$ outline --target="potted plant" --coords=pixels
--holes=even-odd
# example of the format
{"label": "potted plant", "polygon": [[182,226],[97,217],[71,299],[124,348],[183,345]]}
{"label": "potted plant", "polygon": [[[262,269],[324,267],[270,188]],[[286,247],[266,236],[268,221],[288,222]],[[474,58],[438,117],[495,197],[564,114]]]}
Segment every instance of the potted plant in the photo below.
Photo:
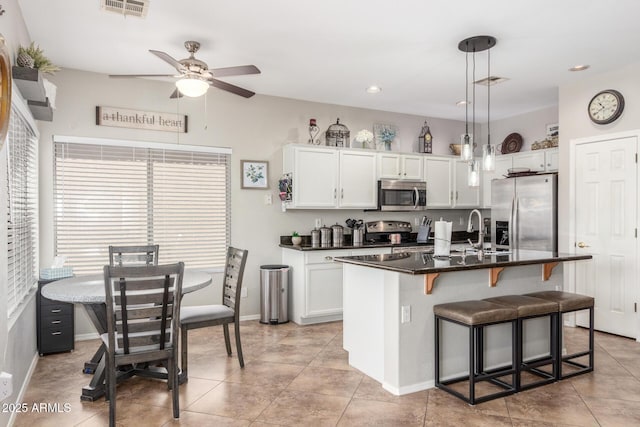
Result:
{"label": "potted plant", "polygon": [[293,246],[294,245],[300,245],[302,241],[302,237],[300,236],[298,232],[294,231],[292,234],[292,238],[291,238]]}
{"label": "potted plant", "polygon": [[45,74],[52,74],[61,69],[53,64],[44,54],[43,50],[33,42],[27,47],[20,46],[18,50],[18,55],[16,61],[17,67],[36,69]]}

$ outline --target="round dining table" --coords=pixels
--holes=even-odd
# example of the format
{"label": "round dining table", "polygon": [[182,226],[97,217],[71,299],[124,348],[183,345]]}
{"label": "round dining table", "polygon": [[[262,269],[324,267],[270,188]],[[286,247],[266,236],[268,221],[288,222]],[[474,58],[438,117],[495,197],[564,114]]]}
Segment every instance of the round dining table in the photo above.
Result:
{"label": "round dining table", "polygon": [[[105,283],[103,274],[76,276],[58,280],[42,286],[41,295],[51,300],[77,304],[82,304],[99,335],[107,333],[107,320],[105,298]],[[105,395],[105,360],[104,356],[106,348],[103,342],[90,361],[85,362],[84,373],[94,374],[88,386],[83,386],[81,400],[88,401],[93,401]],[[195,291],[211,284],[212,280],[211,273],[193,269],[185,269],[183,277],[182,290],[183,294]],[[119,372],[118,380],[137,375],[155,378],[167,378],[166,369],[146,366],[142,367],[133,366]]]}

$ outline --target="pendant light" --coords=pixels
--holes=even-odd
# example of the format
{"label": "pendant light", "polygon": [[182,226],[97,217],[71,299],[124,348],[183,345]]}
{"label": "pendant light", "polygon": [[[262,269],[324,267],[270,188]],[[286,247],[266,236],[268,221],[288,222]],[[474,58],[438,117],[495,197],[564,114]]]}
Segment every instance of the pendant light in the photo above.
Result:
{"label": "pendant light", "polygon": [[[466,53],[466,70],[465,74],[466,90],[465,89],[467,106],[469,102],[468,95],[468,56],[470,52],[473,56],[473,97],[472,102],[474,106],[473,113],[473,126],[475,131],[475,53],[491,49],[496,43],[496,39],[491,36],[473,36],[459,42],[458,49]],[[461,158],[470,162],[469,166],[468,183],[471,187],[479,185],[479,165],[477,162],[471,163],[473,156],[473,136],[470,136],[468,130],[468,113],[466,109],[465,114],[465,132],[461,152]],[[488,132],[487,145],[483,147],[483,156],[482,167],[486,170],[493,170],[495,161],[495,147],[491,146],[490,141],[490,132]],[[489,125],[490,115],[490,87],[488,84],[488,129],[490,129]],[[490,72],[490,56],[488,56],[488,69]],[[490,83],[489,74],[487,83]],[[487,169],[488,167],[493,169]]]}
{"label": "pendant light", "polygon": [[490,47],[487,51],[487,143],[483,147],[483,156],[482,160],[483,170],[487,171],[491,171],[495,170],[495,163],[496,147],[491,144],[490,133],[490,98],[491,76],[491,71],[490,66],[491,62],[490,51]]}
{"label": "pendant light", "polygon": [[468,181],[467,183],[469,187],[478,187],[480,183],[480,166],[478,160],[472,160],[468,162],[468,171],[467,175]]}
{"label": "pendant light", "polygon": [[461,143],[461,148],[460,152],[461,160],[468,161],[473,158],[472,139],[469,134],[468,123],[468,107],[469,103],[468,88],[468,60],[469,52],[467,49],[465,59],[466,70],[465,71],[465,133],[463,136]]}

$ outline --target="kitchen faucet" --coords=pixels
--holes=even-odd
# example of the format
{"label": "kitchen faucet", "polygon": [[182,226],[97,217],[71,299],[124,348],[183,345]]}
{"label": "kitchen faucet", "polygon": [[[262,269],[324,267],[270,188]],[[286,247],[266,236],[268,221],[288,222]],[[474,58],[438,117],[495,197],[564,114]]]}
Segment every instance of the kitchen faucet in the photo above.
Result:
{"label": "kitchen faucet", "polygon": [[479,227],[478,232],[478,242],[474,244],[469,238],[468,240],[469,244],[474,248],[478,250],[478,257],[483,256],[484,238],[483,226],[483,221],[481,213],[478,209],[473,209],[470,213],[468,220],[467,231],[469,233],[473,231],[472,220],[474,212],[478,217],[478,223]]}

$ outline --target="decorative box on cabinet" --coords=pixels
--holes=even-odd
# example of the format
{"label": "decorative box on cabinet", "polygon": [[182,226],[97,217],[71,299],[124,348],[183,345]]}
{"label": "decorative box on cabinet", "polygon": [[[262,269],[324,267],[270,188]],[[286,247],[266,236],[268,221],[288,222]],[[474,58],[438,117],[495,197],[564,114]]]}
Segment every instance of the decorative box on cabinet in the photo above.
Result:
{"label": "decorative box on cabinet", "polygon": [[25,99],[35,119],[45,121],[52,121],[53,114],[53,110],[49,100],[46,95],[42,74],[38,69],[12,66],[12,77],[22,96]]}
{"label": "decorative box on cabinet", "polygon": [[47,354],[74,350],[74,305],[70,303],[59,302],[47,299],[41,295],[41,287],[55,280],[39,280],[36,301],[37,329],[37,345],[40,356]]}

